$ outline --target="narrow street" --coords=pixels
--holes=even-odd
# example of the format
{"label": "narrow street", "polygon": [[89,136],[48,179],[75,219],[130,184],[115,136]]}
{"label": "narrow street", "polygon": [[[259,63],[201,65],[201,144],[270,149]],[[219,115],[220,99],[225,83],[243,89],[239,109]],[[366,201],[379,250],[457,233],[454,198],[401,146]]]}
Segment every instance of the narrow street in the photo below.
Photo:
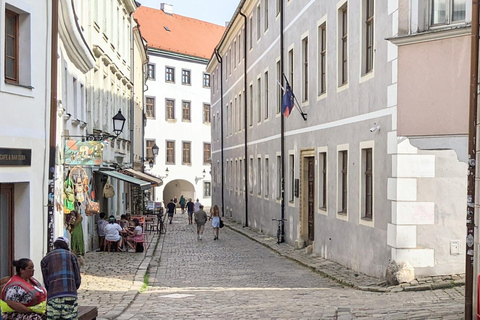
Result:
{"label": "narrow street", "polygon": [[[88,267],[88,273],[98,273],[85,275],[80,304],[108,304],[99,306],[99,318],[118,319],[404,319],[463,319],[463,287],[421,292],[377,293],[356,290],[343,286],[283,257],[246,237],[225,227],[221,231],[219,241],[214,241],[210,224],[206,229],[204,240],[196,240],[196,225],[187,225],[186,215],[177,214],[172,225],[168,225],[167,234],[162,237],[150,263],[148,288],[137,295],[127,284],[135,268],[145,268],[145,262],[141,262],[143,255],[127,253],[90,253],[87,258],[87,264],[93,264],[97,258],[101,260],[95,267]],[[121,270],[114,276],[109,275],[105,270]],[[115,291],[102,289],[102,285],[111,287]],[[120,316],[112,316],[112,310],[117,310]]]}

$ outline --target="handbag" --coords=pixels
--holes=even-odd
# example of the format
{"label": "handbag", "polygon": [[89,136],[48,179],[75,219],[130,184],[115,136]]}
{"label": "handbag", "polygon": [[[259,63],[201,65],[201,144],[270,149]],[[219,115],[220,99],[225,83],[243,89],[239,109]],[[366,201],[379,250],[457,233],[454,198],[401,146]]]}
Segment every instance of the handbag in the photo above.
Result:
{"label": "handbag", "polygon": [[98,214],[100,211],[100,207],[99,203],[92,200],[87,197],[86,205],[85,210],[85,214],[90,215]]}
{"label": "handbag", "polygon": [[224,223],[222,219],[220,217],[220,222],[219,227],[222,228],[224,227]]}
{"label": "handbag", "polygon": [[115,195],[115,191],[113,186],[110,182],[110,178],[108,178],[103,190],[104,196],[106,198],[111,198]]}

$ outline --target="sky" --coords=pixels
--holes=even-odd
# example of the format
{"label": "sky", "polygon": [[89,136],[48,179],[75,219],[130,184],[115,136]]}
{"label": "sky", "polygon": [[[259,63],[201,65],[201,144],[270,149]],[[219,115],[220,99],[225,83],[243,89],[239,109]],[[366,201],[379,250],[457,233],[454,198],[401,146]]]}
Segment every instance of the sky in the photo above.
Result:
{"label": "sky", "polygon": [[173,13],[192,18],[209,22],[223,26],[225,26],[225,22],[230,20],[238,5],[241,0],[136,0],[143,6],[160,9],[160,3],[165,3],[173,5]]}

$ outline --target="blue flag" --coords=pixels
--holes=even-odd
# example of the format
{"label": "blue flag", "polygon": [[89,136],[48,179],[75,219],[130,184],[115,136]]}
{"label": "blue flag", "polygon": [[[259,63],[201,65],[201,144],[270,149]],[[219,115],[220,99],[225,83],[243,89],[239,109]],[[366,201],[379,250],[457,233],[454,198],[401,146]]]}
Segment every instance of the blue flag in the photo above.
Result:
{"label": "blue flag", "polygon": [[282,112],[284,116],[288,118],[294,106],[294,96],[292,91],[289,85],[287,83],[286,88],[286,90],[284,90],[284,93],[282,101]]}

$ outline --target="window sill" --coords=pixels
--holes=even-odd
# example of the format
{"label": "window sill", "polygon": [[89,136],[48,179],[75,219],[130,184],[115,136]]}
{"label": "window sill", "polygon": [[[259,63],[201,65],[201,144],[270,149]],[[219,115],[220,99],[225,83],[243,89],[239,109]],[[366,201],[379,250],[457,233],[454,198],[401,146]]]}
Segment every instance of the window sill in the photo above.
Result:
{"label": "window sill", "polygon": [[347,216],[347,212],[346,211],[342,211],[337,213],[338,215]]}
{"label": "window sill", "polygon": [[32,86],[13,83],[6,81],[2,83],[1,82],[0,91],[18,95],[28,97],[33,97],[33,91],[34,87]]}

